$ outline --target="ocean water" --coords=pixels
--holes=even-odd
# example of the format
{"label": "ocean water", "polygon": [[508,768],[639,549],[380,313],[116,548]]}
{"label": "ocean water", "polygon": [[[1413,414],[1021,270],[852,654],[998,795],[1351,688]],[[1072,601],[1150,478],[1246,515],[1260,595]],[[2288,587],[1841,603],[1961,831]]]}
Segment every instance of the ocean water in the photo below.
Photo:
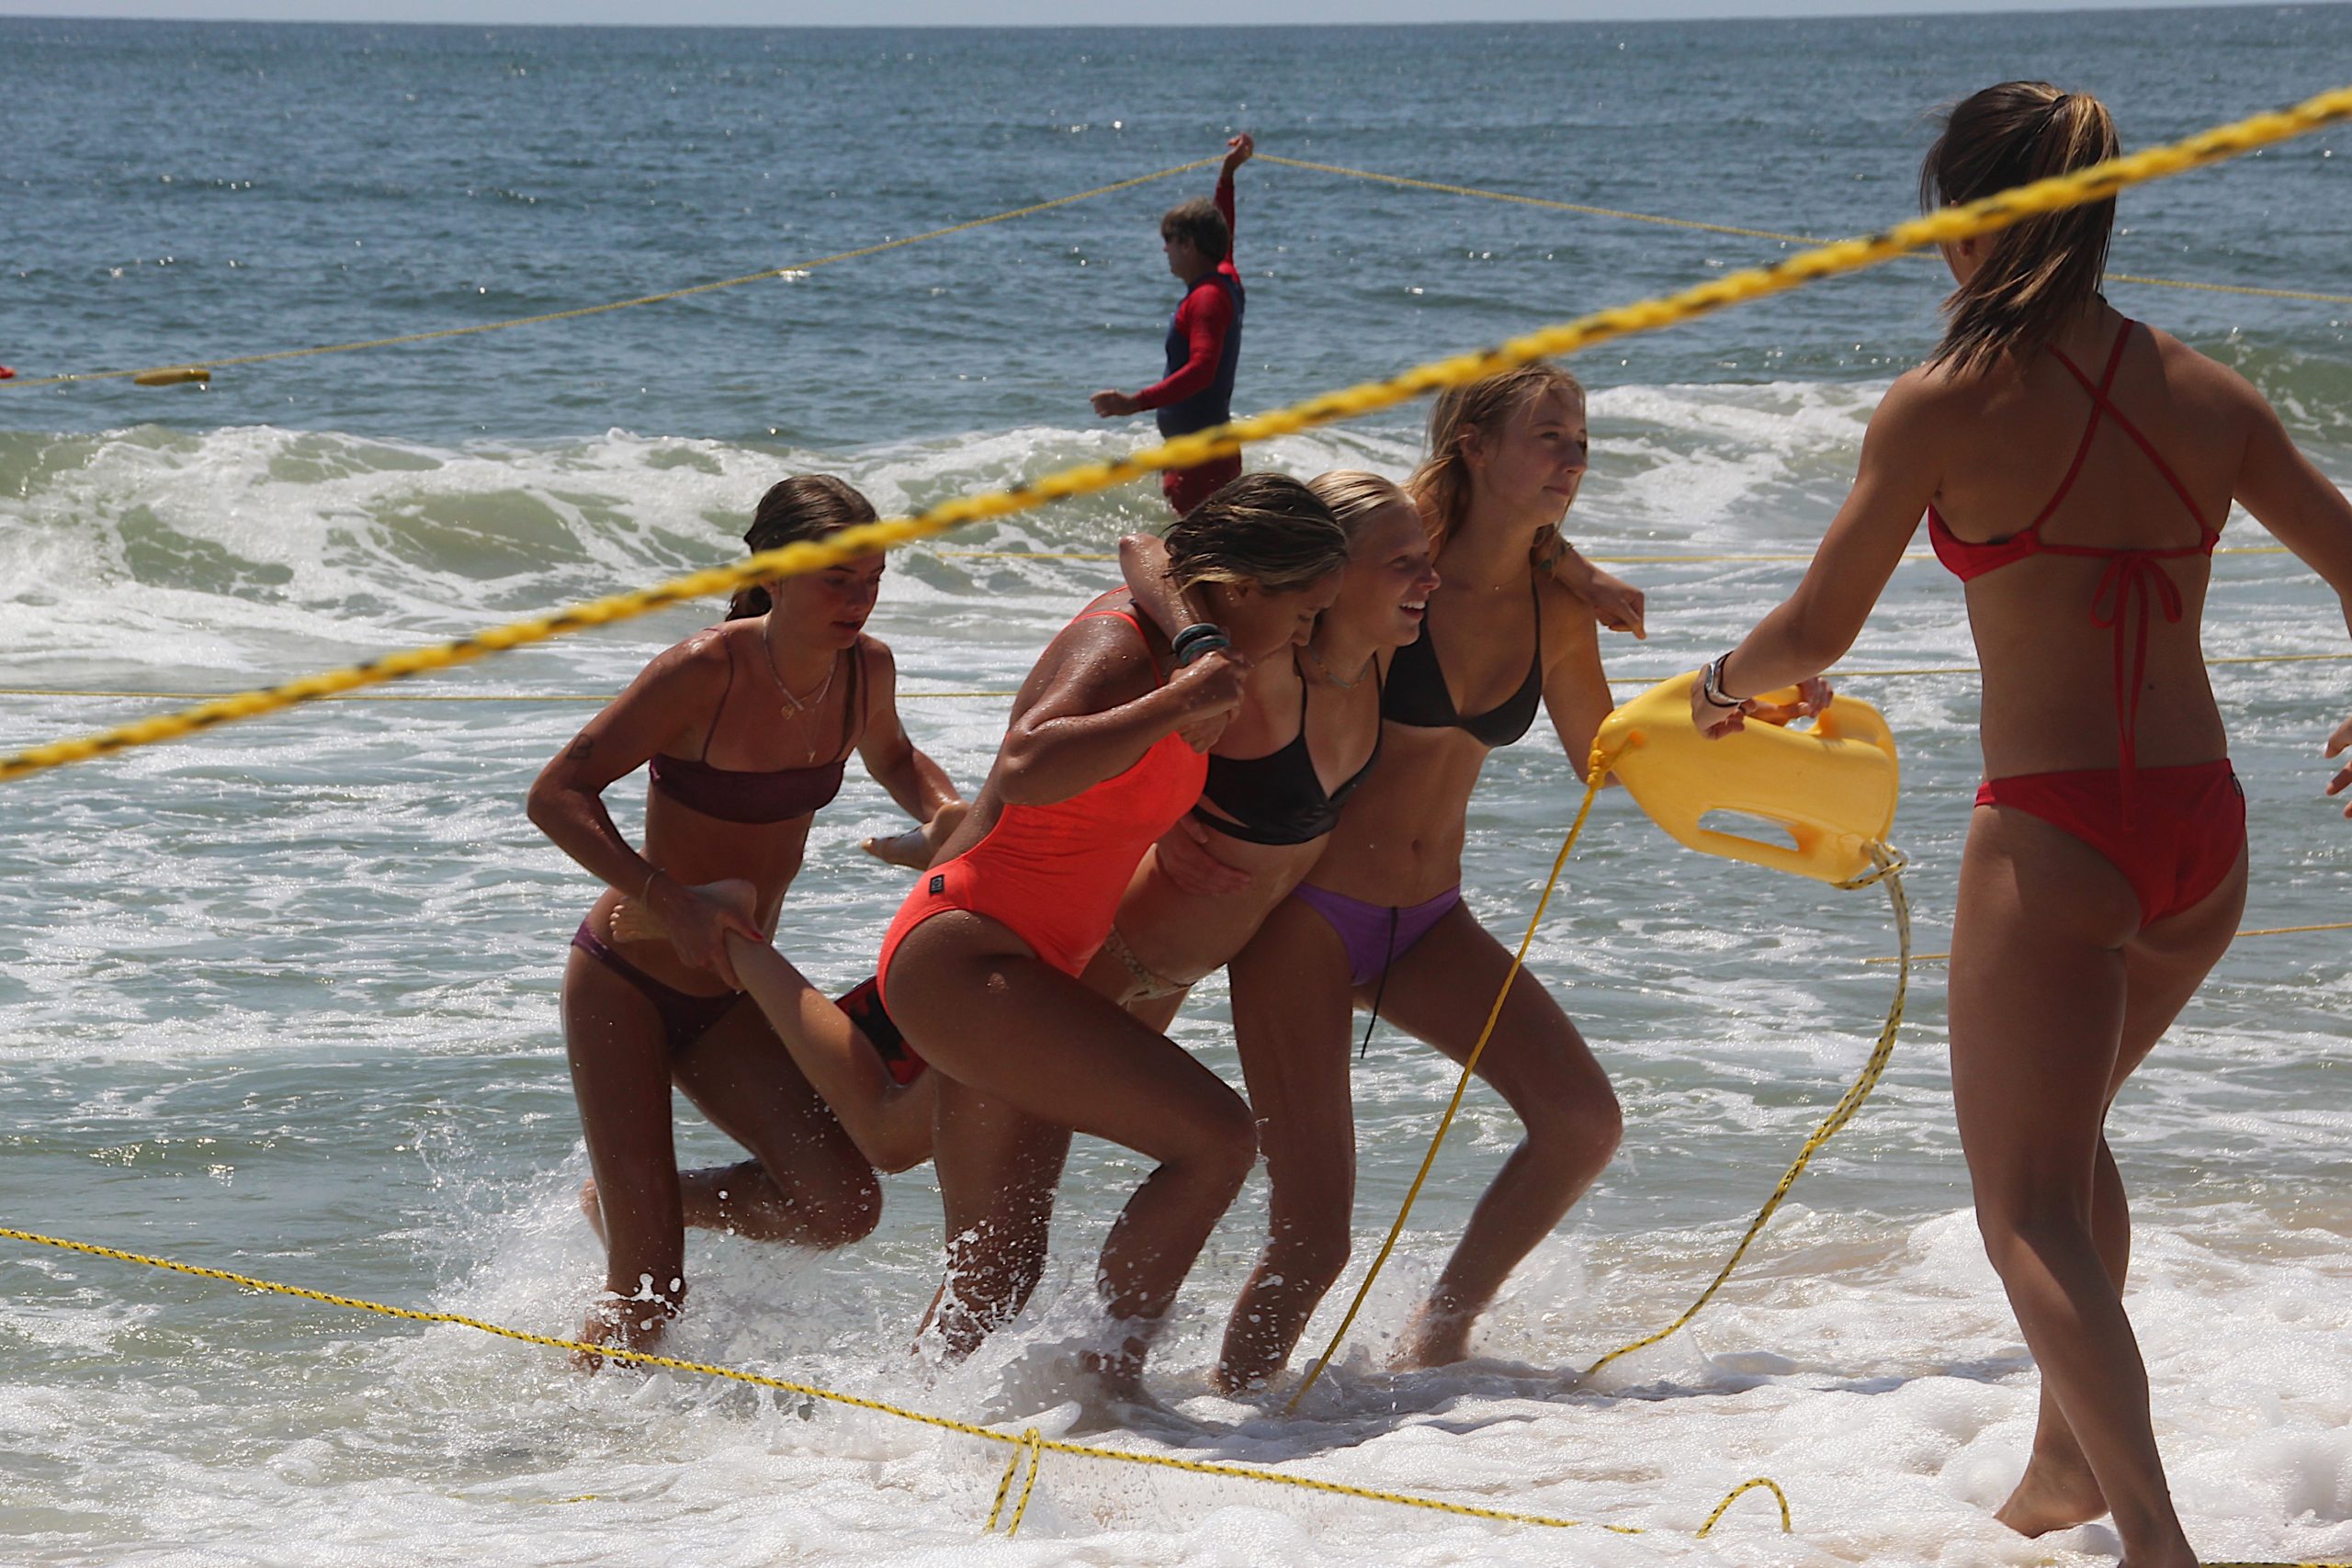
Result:
{"label": "ocean water", "polygon": [[[1347,1352],[1295,1417],[1205,1392],[1217,1334],[1263,1224],[1253,1183],[1193,1274],[1152,1385],[1178,1419],[1104,1442],[1646,1530],[1556,1534],[1204,1477],[1050,1457],[1018,1540],[976,1546],[1003,1450],[872,1416],[671,1374],[576,1376],[552,1353],[10,1244],[0,1249],[0,1559],[41,1563],[1084,1562],[2098,1562],[2115,1551],[2103,1527],[2028,1544],[1990,1519],[2024,1457],[2036,1383],[1974,1231],[1944,1081],[1941,970],[1922,966],[1889,1077],[1694,1325],[1586,1382],[1575,1370],[1681,1310],[1860,1062],[1894,987],[1886,902],[1689,854],[1614,796],[1602,803],[1530,960],[1583,1024],[1627,1104],[1623,1153],[1514,1281],[1459,1369],[1396,1374],[1383,1356],[1515,1131],[1476,1092]],[[1238,128],[1276,154],[1736,225],[1831,234],[1907,213],[1929,107],[2002,75],[2036,74],[2106,95],[2135,147],[2352,80],[2352,7],[2317,6],[1865,22],[1156,31],[548,31],[1,21],[0,358],[25,378],[424,331],[776,267],[1208,156]],[[412,692],[502,700],[326,705],[0,788],[0,1224],[568,1335],[600,1274],[554,1007],[566,936],[593,889],[523,818],[526,783],[588,712],[714,604],[527,649]],[[784,471],[838,471],[891,512],[1124,449],[1143,427],[1091,419],[1084,395],[1152,377],[1170,298],[1153,220],[1204,175],[679,304],[420,346],[224,369],[209,389],[0,386],[0,737],[11,748],[149,712],[154,700],[22,693],[232,690],[727,559],[752,501]],[[2120,1102],[2113,1129],[2140,1222],[2132,1292],[2177,1495],[2209,1556],[2352,1556],[2352,969],[2340,931],[2242,942]],[[1931,339],[1939,275],[1902,264],[1590,355],[1596,465],[1569,531],[1601,557],[1804,551],[1840,496],[1875,399]],[[1260,163],[1243,175],[1238,252],[1251,294],[1239,405],[1259,408],[1779,253],[1776,244],[1385,187]],[[927,1169],[890,1179],[876,1235],[822,1257],[696,1235],[674,1352],[1048,1436],[1071,1428],[1068,1360],[1089,1325],[1091,1258],[1138,1162],[1081,1140],[1062,1194],[1054,1269],[1026,1319],[957,1370],[905,1352],[937,1272],[938,1207]],[[968,789],[994,750],[1007,688],[1103,566],[953,550],[1098,551],[1160,510],[1142,485],[988,526],[896,558],[873,628],[897,650],[910,729]],[[2352,135],[2340,130],[2126,197],[2116,267],[2171,278],[2352,293]],[[2216,671],[2251,808],[2256,928],[2342,919],[2352,830],[2319,795],[2343,666],[2278,661]],[[2115,298],[2252,377],[2331,479],[2352,483],[2352,308],[2118,284]],[[1970,679],[1852,679],[1897,729],[1920,947],[1943,947],[1975,761]],[[893,808],[857,775],[819,822],[778,942],[820,981],[857,979],[905,883],[855,850]],[[1467,896],[1498,933],[1523,926],[1576,795],[1575,770],[1542,733],[1492,761],[1473,808]],[[1790,563],[1627,564],[1652,596],[1651,639],[1604,649],[1626,686],[1694,664],[1787,592]],[[1432,1053],[1385,1034],[1357,1074],[1364,1255],[1401,1196],[1453,1076]],[[2217,658],[2344,651],[2339,606],[2289,558],[2222,557],[2207,616]],[[1848,664],[1861,671],[1968,661],[1957,591],[1929,565],[1907,565]],[[1270,446],[1272,466],[1408,468],[1419,442],[1413,410]],[[1704,1542],[1691,1534],[1724,1491],[1758,1473],[1788,1489],[1794,1535],[1751,1496]],[[1237,1080],[1220,986],[1208,986],[1178,1034]],[[685,1157],[729,1158],[724,1140],[682,1111]]]}

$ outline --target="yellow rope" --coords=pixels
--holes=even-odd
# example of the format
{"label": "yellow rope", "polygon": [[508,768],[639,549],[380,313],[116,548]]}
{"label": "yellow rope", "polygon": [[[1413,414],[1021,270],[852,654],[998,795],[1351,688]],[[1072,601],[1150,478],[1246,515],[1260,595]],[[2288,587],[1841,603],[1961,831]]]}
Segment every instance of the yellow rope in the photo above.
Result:
{"label": "yellow rope", "polygon": [[[616,694],[554,694],[512,693],[470,694],[403,692],[385,694],[343,694],[321,701],[392,703],[516,703],[609,704]],[[28,696],[166,700],[194,700],[217,698],[232,694],[198,691],[147,691],[107,689],[70,689],[30,687],[0,687],[0,696]],[[911,691],[896,693],[897,701],[989,698],[1010,698],[1018,694],[1014,689],[959,691]]]}
{"label": "yellow rope", "polygon": [[356,341],[226,357],[187,361],[173,365],[73,373],[1,383],[21,389],[120,378],[151,378],[151,385],[207,378],[203,372],[223,367],[409,344],[576,319],[665,302],[784,277],[1038,213],[1209,166],[1220,161],[1211,157],[1070,195],[924,232],[748,275],[588,306],[463,326]]}
{"label": "yellow rope", "polygon": [[[336,694],[317,700],[336,702],[409,703],[605,704],[613,701],[613,694],[559,694],[507,693],[476,694],[399,692]],[[140,700],[212,700],[234,694],[214,692],[0,686],[0,696]],[[1980,674],[1975,665],[1941,666],[1839,671],[1840,680],[1883,679]],[[2352,660],[2352,652],[2208,658],[2209,667]],[[897,693],[897,701],[1010,699],[1019,694],[1014,689],[955,691],[911,691]],[[1668,677],[1664,673],[1608,677],[1610,685],[1648,687]]]}
{"label": "yellow rope", "polygon": [[[1801,563],[1812,561],[1814,555],[1801,552],[1771,552],[1768,553],[1621,555],[1585,555],[1585,558],[1595,564],[1668,565],[1736,563]],[[941,558],[974,558],[1111,561],[1119,558],[1114,552],[936,549],[933,553]],[[2245,555],[2278,555],[2290,553],[2283,547],[2222,547],[2210,553],[2216,556]],[[1936,559],[1932,551],[1912,550],[1902,556],[1905,562],[1922,562]]]}
{"label": "yellow rope", "polygon": [[1871,852],[1890,894],[1903,965],[1889,1012],[1860,1074],[1808,1138],[1710,1284],[1683,1313],[1665,1327],[1609,1352],[1585,1369],[1588,1378],[1623,1356],[1663,1341],[1693,1319],[1727,1281],[1751,1246],[1808,1166],[1811,1158],[1853,1119],[1881,1078],[1888,1063],[1905,1014],[1909,976],[1910,916],[1899,865],[1875,846]]}
{"label": "yellow rope", "polygon": [[[1017,1530],[1043,1453],[1051,1452],[1233,1480],[1255,1482],[1493,1521],[1557,1529],[1593,1528],[1626,1537],[1646,1533],[1642,1528],[1476,1506],[1238,1465],[1195,1461],[1043,1438],[1033,1427],[1020,1436],[865,1397],[752,1372],[612,1346],[599,1346],[518,1330],[462,1314],[409,1309],[13,1228],[0,1227],[0,1238],[96,1257],[411,1322],[454,1325],[514,1341],[604,1359],[731,1381],[866,1411],[1015,1449],[1014,1461],[1024,1451],[1030,1455],[1031,1473],[1010,1525]],[[1010,1486],[1011,1467],[1000,1485],[988,1526],[993,1529]]]}
{"label": "yellow rope", "polygon": [[[2234,933],[2233,940],[2269,936],[2352,930],[2352,921],[2241,930]],[[1949,952],[1912,955],[1912,961],[1922,963],[1948,962],[1951,956]],[[1883,964],[1904,962],[1901,955],[1866,957],[1862,962],[1868,964]]]}
{"label": "yellow rope", "polygon": [[1397,1214],[1331,1339],[1285,1405],[1285,1413],[1295,1412],[1308,1390],[1312,1388],[1345,1338],[1379,1273],[1394,1249],[1462,1102],[1476,1068],[1564,868],[1584,828],[1612,761],[1596,745],[1590,759],[1586,792],[1555,858],[1549,876],[1476,1043],[1465,1058],[1453,1092]]}
{"label": "yellow rope", "polygon": [[1739,1497],[1753,1490],[1769,1489],[1778,1503],[1784,1534],[1792,1529],[1790,1506],[1786,1495],[1777,1483],[1768,1477],[1758,1477],[1744,1483],[1724,1499],[1696,1533],[1698,1539],[1706,1539],[1724,1514]]}
{"label": "yellow rope", "polygon": [[[1609,219],[1799,244],[1821,244],[1815,236],[1736,226],[1564,201],[1483,188],[1400,176],[1339,165],[1261,154],[1259,162],[1351,177],[1386,185],[1530,206]],[[2335,304],[2352,304],[2352,296],[2238,285],[2170,279],[2109,272],[2109,280],[2132,284]]]}
{"label": "yellow rope", "polygon": [[953,499],[915,516],[862,525],[656,585],[485,630],[458,641],[415,649],[95,734],[40,746],[0,759],[0,782],[422,672],[449,667],[582,629],[632,618],[687,598],[723,593],[753,581],[814,571],[842,559],[903,546],[971,522],[1003,517],[1061,499],[1096,492],[1156,471],[1193,467],[1261,442],[1359,416],[1539,359],[1568,355],[1600,343],[1651,331],[1877,265],[1915,249],[1998,231],[2034,215],[2104,198],[2123,188],[2239,155],[2352,117],[2352,86],[2315,96],[2290,109],[2262,114],[2188,139],[1895,224],[1879,232],[1795,254],[1766,268],[1731,272],[1688,289],[1551,325],[1490,348],[1423,364],[1384,380],[1328,392],[1300,403],[1145,447],[1120,459],[1066,468],[1007,490]]}
{"label": "yellow rope", "polygon": [[1025,1456],[1028,1462],[1027,1475],[1016,1506],[1005,1531],[1007,1539],[1016,1536],[1030,1499],[1042,1463],[1041,1433],[1033,1426],[1024,1430],[1009,1459],[983,1533],[994,1533],[1013,1477]]}

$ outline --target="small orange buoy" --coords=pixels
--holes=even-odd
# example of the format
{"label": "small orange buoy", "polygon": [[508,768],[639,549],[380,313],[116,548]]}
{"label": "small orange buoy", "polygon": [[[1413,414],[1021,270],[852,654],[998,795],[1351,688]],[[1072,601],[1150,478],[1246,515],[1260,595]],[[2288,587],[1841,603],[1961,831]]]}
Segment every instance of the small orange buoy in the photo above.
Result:
{"label": "small orange buoy", "polygon": [[16,374],[12,368],[5,366],[0,366],[0,380],[13,378]]}

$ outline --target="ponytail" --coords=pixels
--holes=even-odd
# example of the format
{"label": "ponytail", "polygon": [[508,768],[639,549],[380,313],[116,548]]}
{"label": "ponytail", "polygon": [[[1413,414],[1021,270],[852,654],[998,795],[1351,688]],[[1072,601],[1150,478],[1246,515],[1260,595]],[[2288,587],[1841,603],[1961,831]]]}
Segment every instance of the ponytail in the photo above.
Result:
{"label": "ponytail", "polygon": [[[1964,375],[1983,368],[2005,355],[2023,355],[2043,343],[2100,295],[2115,210],[2112,198],[2033,216],[1990,236],[1983,265],[1946,299],[1946,333],[1928,362]],[[1963,203],[2117,157],[2120,147],[2109,110],[2091,95],[2063,93],[2045,83],[2017,81],[1986,88],[1955,105],[1923,164],[1919,187],[1923,210]]]}

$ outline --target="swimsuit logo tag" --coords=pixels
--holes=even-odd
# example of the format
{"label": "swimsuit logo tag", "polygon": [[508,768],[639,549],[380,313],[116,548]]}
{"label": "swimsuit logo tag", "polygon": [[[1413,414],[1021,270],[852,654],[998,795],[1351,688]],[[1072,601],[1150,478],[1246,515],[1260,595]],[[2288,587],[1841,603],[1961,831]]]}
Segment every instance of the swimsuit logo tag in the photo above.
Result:
{"label": "swimsuit logo tag", "polygon": [[935,896],[943,894],[944,890],[944,874],[934,874],[930,878],[928,890],[931,895]]}

